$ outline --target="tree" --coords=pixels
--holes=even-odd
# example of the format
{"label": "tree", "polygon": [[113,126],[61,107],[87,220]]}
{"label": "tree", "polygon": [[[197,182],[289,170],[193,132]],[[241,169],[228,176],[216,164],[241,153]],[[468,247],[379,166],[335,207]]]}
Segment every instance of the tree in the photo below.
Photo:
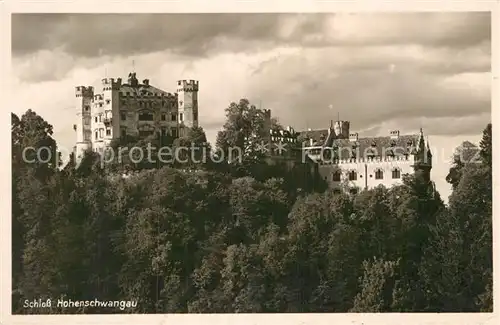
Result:
{"label": "tree", "polygon": [[237,103],[232,102],[226,110],[226,122],[223,127],[223,130],[218,132],[216,144],[219,151],[229,161],[236,163],[251,163],[259,160],[263,157],[263,153],[260,148],[266,141],[269,130],[273,124],[272,120],[267,118],[264,111],[255,107],[246,99],[242,99]]}
{"label": "tree", "polygon": [[398,265],[398,261],[385,261],[382,259],[375,259],[374,257],[373,261],[367,261],[363,262],[364,275],[360,279],[361,287],[361,291],[355,298],[353,307],[349,312],[385,312],[390,311],[390,307],[392,302],[392,295],[394,282],[394,278],[396,274],[396,269]]}
{"label": "tree", "polygon": [[464,166],[462,178],[450,197],[449,210],[440,214],[435,227],[432,227],[431,239],[426,250],[421,272],[426,282],[429,310],[455,312],[459,311],[470,312],[485,310],[492,310],[491,297],[492,271],[492,191],[491,174],[488,166],[476,165]]}
{"label": "tree", "polygon": [[483,162],[491,167],[492,163],[492,125],[490,122],[483,131],[483,136],[480,145],[481,150],[480,154]]}
{"label": "tree", "polygon": [[455,149],[452,159],[452,165],[447,176],[446,177],[446,181],[451,184],[453,188],[456,188],[461,178],[462,174],[462,170],[464,166],[470,163],[477,163],[478,161],[479,148],[474,144],[468,141],[464,141],[460,146]]}

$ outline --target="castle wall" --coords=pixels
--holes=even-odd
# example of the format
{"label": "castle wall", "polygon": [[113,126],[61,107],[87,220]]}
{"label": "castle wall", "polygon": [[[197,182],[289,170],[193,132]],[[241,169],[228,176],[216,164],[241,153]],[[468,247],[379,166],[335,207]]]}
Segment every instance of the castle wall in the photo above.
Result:
{"label": "castle wall", "polygon": [[[361,189],[369,188],[373,188],[379,185],[383,185],[389,187],[401,183],[403,174],[413,174],[412,158],[406,159],[402,157],[400,158],[388,158],[383,160],[379,159],[360,159],[356,162],[341,162],[337,164],[320,164],[318,169],[320,176],[329,183],[332,188],[339,188],[344,185],[350,187],[357,187]],[[392,172],[395,168],[399,170],[399,178],[393,178]],[[349,180],[349,172],[355,171],[356,175],[354,180]],[[382,170],[382,179],[376,179],[376,173],[378,170]],[[336,172],[340,172],[340,180],[335,180],[334,176]]]}

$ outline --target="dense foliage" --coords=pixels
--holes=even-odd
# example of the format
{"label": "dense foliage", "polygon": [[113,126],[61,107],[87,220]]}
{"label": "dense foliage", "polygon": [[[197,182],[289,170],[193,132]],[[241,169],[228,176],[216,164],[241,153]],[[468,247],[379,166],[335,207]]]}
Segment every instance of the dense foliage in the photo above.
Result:
{"label": "dense foliage", "polygon": [[[73,160],[62,170],[55,161],[44,163],[28,163],[22,159],[23,147],[49,147],[55,156],[57,149],[50,125],[33,111],[29,111],[19,118],[12,113],[13,313],[95,313],[126,312],[132,313],[297,312],[335,312],[492,311],[492,207],[491,124],[485,129],[478,161],[453,166],[453,192],[446,207],[433,186],[408,175],[402,185],[389,188],[380,187],[351,195],[324,190],[309,180],[297,182],[292,175],[252,159],[236,163],[191,165],[127,166],[137,171],[128,178],[119,177],[125,167],[114,164],[102,168],[91,152],[76,169]],[[227,110],[228,120],[218,138],[218,146],[225,150],[230,145],[244,145],[245,134],[261,124],[257,110],[244,99]],[[137,300],[137,308],[121,310],[111,308],[27,309],[22,306],[25,300],[60,297],[76,300]],[[191,142],[206,143],[202,128],[196,128],[184,139],[168,140],[173,146]]]}

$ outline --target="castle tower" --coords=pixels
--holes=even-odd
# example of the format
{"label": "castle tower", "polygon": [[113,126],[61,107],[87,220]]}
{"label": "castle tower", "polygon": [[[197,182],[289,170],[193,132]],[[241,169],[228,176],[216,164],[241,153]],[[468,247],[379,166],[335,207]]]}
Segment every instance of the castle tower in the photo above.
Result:
{"label": "castle tower", "polygon": [[76,162],[80,160],[84,152],[92,148],[92,124],[91,115],[92,117],[91,108],[94,91],[93,87],[77,86],[75,89],[75,94],[76,122],[73,129],[75,130],[77,139],[75,149],[75,154]]}
{"label": "castle tower", "polygon": [[188,127],[198,127],[198,96],[199,82],[194,80],[179,80],[177,85],[178,103],[178,118],[177,118],[179,126],[180,136],[184,135],[182,129]]}
{"label": "castle tower", "polygon": [[413,167],[415,172],[415,176],[425,182],[430,182],[430,174],[432,167],[432,154],[430,149],[429,142],[426,143],[424,137],[422,128],[420,132],[416,145],[416,152],[414,156],[414,162]]}
{"label": "castle tower", "polygon": [[104,128],[104,132],[102,132],[103,145],[106,146],[110,144],[112,140],[120,136],[120,122],[119,92],[122,80],[120,78],[116,79],[112,78],[104,78],[102,81],[102,105],[96,105],[96,113],[101,114],[101,118],[98,120],[100,123],[100,127]]}
{"label": "castle tower", "polygon": [[340,121],[335,121],[333,125],[334,132],[337,139],[349,139],[349,135],[350,123],[349,121],[342,121],[338,120]]}

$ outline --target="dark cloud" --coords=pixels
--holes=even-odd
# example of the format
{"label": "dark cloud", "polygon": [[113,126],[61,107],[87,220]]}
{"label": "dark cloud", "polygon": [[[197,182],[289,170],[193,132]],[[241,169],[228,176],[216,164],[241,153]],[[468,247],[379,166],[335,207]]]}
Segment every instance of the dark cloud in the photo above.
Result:
{"label": "dark cloud", "polygon": [[[319,47],[330,46],[368,46],[386,44],[420,44],[432,46],[465,47],[489,40],[491,26],[489,13],[422,13],[361,15],[354,27],[356,31],[351,35],[342,29],[350,16],[338,18],[332,14],[273,14],[269,13],[249,14],[88,14],[40,14],[13,14],[12,19],[12,49],[14,56],[21,56],[45,49],[61,48],[70,55],[89,57],[108,55],[126,56],[165,50],[169,50],[184,55],[201,57],[228,47],[228,44],[236,46],[230,50],[258,50],[260,46],[282,44]],[[357,26],[360,22],[366,26]]]}
{"label": "dark cloud", "polygon": [[[269,70],[256,79],[252,91],[264,101],[268,107],[273,108],[273,113],[283,117],[283,122],[303,129],[308,127],[315,128],[327,127],[331,119],[336,119],[338,114],[344,119],[350,120],[354,129],[360,130],[393,120],[414,121],[418,122],[420,118],[435,119],[457,119],[465,116],[487,114],[491,112],[491,101],[484,89],[481,94],[476,94],[475,83],[467,84],[469,76],[465,76],[460,80],[461,75],[455,76],[461,82],[458,86],[446,82],[447,79],[440,76],[425,74],[410,67],[397,68],[390,74],[387,63],[378,69],[341,70],[337,71],[333,70],[321,71],[321,66],[306,65],[305,60],[302,65],[305,69],[292,69],[300,65],[287,64],[288,70],[276,68],[282,73],[280,77],[283,83],[279,84],[273,77],[273,70]],[[435,132],[442,134],[460,134],[464,131],[461,127],[446,128],[435,127]],[[333,109],[327,109],[331,103]],[[315,78],[308,77],[313,74]]]}

